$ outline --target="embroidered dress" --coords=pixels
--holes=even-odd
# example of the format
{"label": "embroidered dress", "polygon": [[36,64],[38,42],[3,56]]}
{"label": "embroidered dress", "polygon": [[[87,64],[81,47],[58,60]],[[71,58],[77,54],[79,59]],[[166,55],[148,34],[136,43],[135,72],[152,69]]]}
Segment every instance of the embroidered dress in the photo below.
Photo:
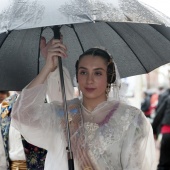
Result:
{"label": "embroidered dress", "polygon": [[[20,134],[17,130],[10,126],[11,122],[11,111],[15,102],[17,98],[16,94],[13,95],[5,99],[2,103],[2,107],[0,115],[0,127],[2,138],[2,144],[5,152],[5,156],[3,152],[3,157],[7,160],[0,163],[6,164],[6,168],[1,168],[1,166],[0,165],[0,170],[10,170],[10,160],[12,161],[16,161],[25,160],[25,156],[26,158],[26,162],[27,170],[42,170],[44,169],[44,165],[46,154],[47,151],[41,148],[39,148],[28,143]],[[0,148],[0,153],[2,152]],[[2,159],[1,157],[0,160]]]}
{"label": "embroidered dress", "polygon": [[[69,117],[71,132],[72,147],[74,156],[75,170],[151,170],[155,170],[155,147],[152,129],[149,123],[141,111],[133,107],[117,101],[107,101],[100,104],[90,113],[85,107],[83,107],[80,100],[75,99],[68,102],[69,112]],[[24,89],[19,98],[14,106],[12,115],[13,119],[12,122],[13,126],[17,128],[28,142],[33,144],[39,147],[44,148],[48,151],[45,163],[45,170],[54,170],[58,169],[63,170],[68,170],[67,154],[66,149],[65,124],[64,113],[62,109],[62,104],[58,103],[58,102],[44,103],[45,95],[46,95],[47,83],[28,89]]]}
{"label": "embroidered dress", "polygon": [[[6,157],[4,147],[2,144],[3,143],[3,139],[1,135],[0,136],[0,169],[3,170],[7,170],[6,159]],[[1,127],[0,130],[1,132]]]}
{"label": "embroidered dress", "polygon": [[9,170],[9,145],[8,140],[9,142],[9,131],[11,119],[11,117],[9,116],[11,112],[11,110],[15,101],[17,97],[17,95],[12,95],[14,96],[9,97],[2,102],[1,110],[0,115],[0,125],[1,133],[0,135],[2,135],[3,143],[2,143],[4,147],[5,152],[6,164],[7,170]]}
{"label": "embroidered dress", "polygon": [[39,148],[36,146],[32,145],[29,143],[22,137],[22,142],[24,147],[25,157],[26,155],[27,166],[27,170],[44,170],[44,164],[46,156],[47,151],[41,148]]}

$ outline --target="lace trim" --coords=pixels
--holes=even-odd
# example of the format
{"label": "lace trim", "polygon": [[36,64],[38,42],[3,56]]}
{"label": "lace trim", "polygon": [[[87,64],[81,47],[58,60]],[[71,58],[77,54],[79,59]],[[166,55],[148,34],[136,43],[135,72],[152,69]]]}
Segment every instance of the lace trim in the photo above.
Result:
{"label": "lace trim", "polygon": [[[121,114],[117,112],[116,115],[112,116],[107,123],[106,122],[103,126],[99,126],[99,124],[93,123],[88,122],[84,123],[85,133],[86,138],[86,142],[90,150],[96,159],[97,160],[101,159],[100,160],[104,161],[103,163],[105,164],[106,170],[114,170],[115,168],[111,159],[111,154],[109,154],[107,150],[109,145],[110,145],[121,140],[122,137],[125,132],[129,127],[130,123],[131,125],[132,120],[136,114],[136,111],[134,110],[126,109],[125,113],[121,116],[117,118],[113,117],[118,115]],[[113,111],[112,114],[113,115]]]}

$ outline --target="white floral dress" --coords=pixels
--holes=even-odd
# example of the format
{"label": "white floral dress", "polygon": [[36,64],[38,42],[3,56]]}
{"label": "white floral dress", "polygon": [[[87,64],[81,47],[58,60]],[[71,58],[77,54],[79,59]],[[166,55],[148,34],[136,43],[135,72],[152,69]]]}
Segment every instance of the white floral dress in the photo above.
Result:
{"label": "white floral dress", "polygon": [[[107,101],[100,104],[91,112],[90,112],[82,105],[80,100],[75,99],[68,102],[69,110],[69,116],[71,132],[72,147],[74,156],[75,170],[155,170],[155,147],[151,125],[147,120],[142,112],[136,108],[117,101]],[[57,102],[44,103],[47,87],[47,83],[32,88],[23,90],[19,98],[13,108],[12,117],[13,118],[12,122],[13,126],[17,128],[28,142],[40,147],[44,148],[48,151],[45,164],[45,170],[68,170],[67,154],[66,150],[67,144],[65,134],[65,123],[64,114],[62,109],[62,105]]]}

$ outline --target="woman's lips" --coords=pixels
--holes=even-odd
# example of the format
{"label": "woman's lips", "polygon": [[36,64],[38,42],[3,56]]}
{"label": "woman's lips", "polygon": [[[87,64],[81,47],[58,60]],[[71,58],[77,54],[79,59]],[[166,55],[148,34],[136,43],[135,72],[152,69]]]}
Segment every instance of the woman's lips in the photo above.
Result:
{"label": "woman's lips", "polygon": [[89,92],[92,92],[96,89],[94,88],[85,88],[85,90]]}

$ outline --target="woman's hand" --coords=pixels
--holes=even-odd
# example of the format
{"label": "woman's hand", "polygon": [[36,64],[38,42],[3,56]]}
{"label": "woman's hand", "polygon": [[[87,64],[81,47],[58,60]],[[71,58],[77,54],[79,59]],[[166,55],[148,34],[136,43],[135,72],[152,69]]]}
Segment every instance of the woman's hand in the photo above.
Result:
{"label": "woman's hand", "polygon": [[47,44],[45,38],[43,37],[42,36],[40,46],[41,52],[44,57],[46,61],[46,63],[44,67],[50,71],[51,72],[55,70],[57,68],[58,64],[58,57],[62,57],[63,58],[67,57],[66,50],[67,52],[67,49],[65,45],[63,45],[62,40],[60,40],[54,39],[50,40]]}
{"label": "woman's hand", "polygon": [[47,44],[45,38],[42,37],[41,39],[40,46],[41,52],[44,57],[46,61],[45,65],[37,76],[27,87],[27,88],[31,88],[36,86],[40,84],[43,84],[47,78],[50,72],[54,71],[57,67],[58,63],[58,57],[62,57],[63,58],[67,57],[66,51],[67,51],[66,47],[61,41],[63,40],[53,40],[55,39],[50,40]]}

